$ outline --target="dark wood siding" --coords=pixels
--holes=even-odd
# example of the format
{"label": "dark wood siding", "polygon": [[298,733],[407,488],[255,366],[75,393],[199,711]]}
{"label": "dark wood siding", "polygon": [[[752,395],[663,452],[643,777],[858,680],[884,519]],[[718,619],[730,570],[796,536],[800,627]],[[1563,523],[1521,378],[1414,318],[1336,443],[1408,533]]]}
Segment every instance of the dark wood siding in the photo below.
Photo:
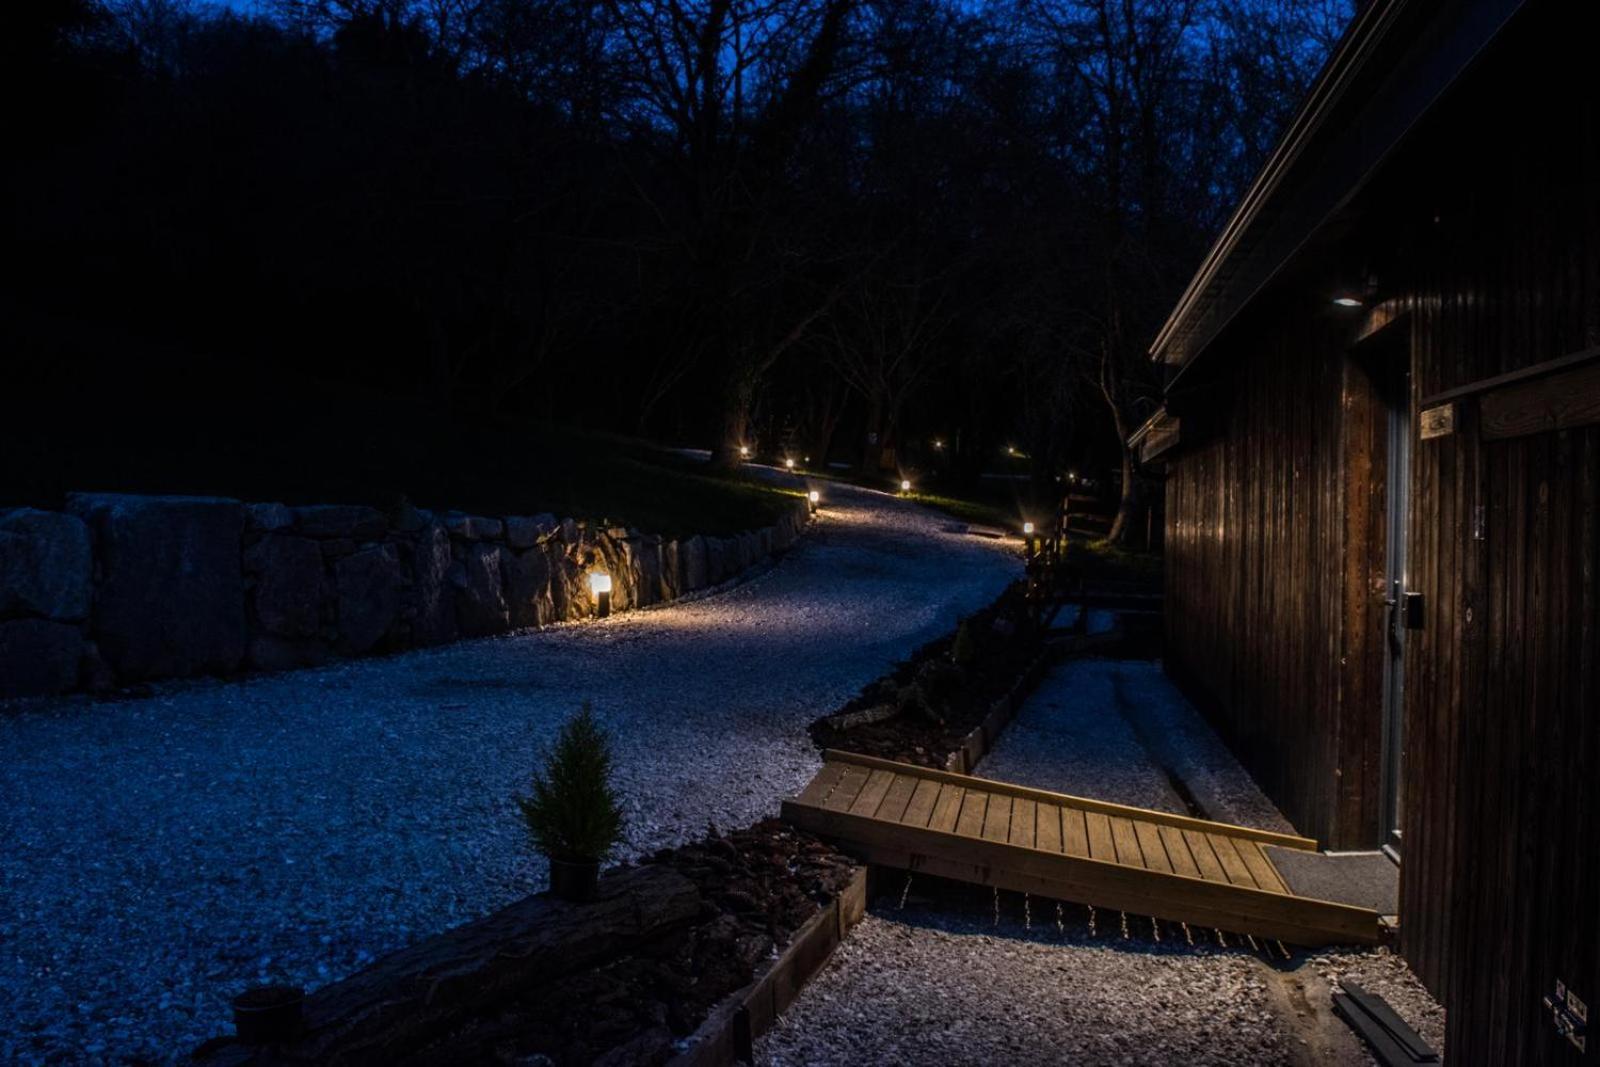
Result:
{"label": "dark wood siding", "polygon": [[[1402,951],[1450,1010],[1449,1043],[1475,1063],[1566,1063],[1572,1055],[1539,1001],[1560,977],[1593,1006],[1600,998],[1600,846],[1594,839],[1600,693],[1594,679],[1600,622],[1597,612],[1596,490],[1600,483],[1600,432],[1593,425],[1499,441],[1484,440],[1478,407],[1506,392],[1457,401],[1457,432],[1415,444],[1409,583],[1428,597],[1425,628],[1407,650],[1407,761],[1402,889]],[[1600,169],[1596,169],[1600,119],[1582,40],[1550,4],[1534,8],[1402,160],[1389,200],[1412,209],[1392,214],[1387,227],[1402,246],[1393,281],[1410,319],[1414,396],[1419,408],[1436,395],[1600,346]]]}
{"label": "dark wood siding", "polygon": [[[1401,323],[1410,353],[1413,421],[1442,394],[1454,393],[1455,431],[1412,444],[1407,586],[1426,596],[1423,627],[1407,640],[1401,940],[1403,954],[1449,1010],[1450,1057],[1464,1063],[1569,1064],[1585,1062],[1554,1029],[1540,1001],[1559,978],[1600,1013],[1600,817],[1596,797],[1600,766],[1600,428],[1593,425],[1595,364],[1581,359],[1600,344],[1600,105],[1592,74],[1592,38],[1575,26],[1579,5],[1532,3],[1368,189],[1338,239],[1338,259],[1374,267],[1384,304],[1374,315]],[[1371,810],[1345,793],[1378,790],[1360,710],[1372,702],[1361,676],[1377,671],[1370,609],[1358,588],[1382,564],[1362,502],[1360,441],[1371,432],[1357,377],[1334,343],[1320,343],[1316,317],[1260,314],[1206,356],[1227,364],[1236,399],[1212,439],[1171,457],[1168,487],[1168,646],[1173,672],[1203,698],[1269,793],[1304,832],[1343,844]],[[1563,358],[1581,361],[1544,384],[1477,391],[1473,384]],[[1306,301],[1328,280],[1300,276],[1293,291]],[[1262,303],[1288,307],[1283,290]]]}
{"label": "dark wood siding", "polygon": [[[1371,452],[1373,389],[1345,354],[1352,328],[1306,305],[1251,330],[1223,391],[1231,398],[1217,433],[1173,463],[1167,484],[1168,518],[1165,562],[1168,669],[1210,716],[1267,793],[1301,831],[1334,848],[1376,845],[1377,751],[1374,674],[1351,675],[1344,666],[1367,662],[1374,600],[1369,562],[1356,560],[1347,571],[1344,546],[1351,537],[1366,546],[1382,510],[1373,513],[1372,482],[1382,483],[1383,466]],[[1346,407],[1353,412],[1349,441],[1344,434]]]}

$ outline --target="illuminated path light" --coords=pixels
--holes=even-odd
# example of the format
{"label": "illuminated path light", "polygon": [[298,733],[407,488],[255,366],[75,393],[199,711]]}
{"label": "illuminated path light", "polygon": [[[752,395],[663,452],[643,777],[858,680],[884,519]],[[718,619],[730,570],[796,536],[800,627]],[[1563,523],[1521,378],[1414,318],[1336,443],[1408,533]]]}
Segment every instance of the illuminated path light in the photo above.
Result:
{"label": "illuminated path light", "polygon": [[596,602],[596,617],[604,618],[610,615],[612,587],[612,577],[606,572],[591,572],[588,579],[590,590]]}

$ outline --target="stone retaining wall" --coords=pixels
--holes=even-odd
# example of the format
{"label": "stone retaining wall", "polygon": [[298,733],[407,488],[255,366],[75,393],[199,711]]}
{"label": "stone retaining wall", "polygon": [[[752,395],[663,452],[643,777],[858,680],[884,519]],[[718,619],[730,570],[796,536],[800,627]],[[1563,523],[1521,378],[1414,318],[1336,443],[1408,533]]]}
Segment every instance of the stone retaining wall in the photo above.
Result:
{"label": "stone retaining wall", "polygon": [[599,527],[547,515],[494,518],[408,509],[394,516],[362,506],[289,507],[216,498],[73,494],[62,513],[23,508],[0,511],[0,697],[44,695],[83,689],[94,691],[160,678],[317,665],[329,659],[425,646],[593,615],[587,574],[598,569],[613,576],[612,610],[648,606],[722,583],[797,540],[807,520],[804,500],[773,526],[724,538],[696,536],[674,541],[617,527]]}

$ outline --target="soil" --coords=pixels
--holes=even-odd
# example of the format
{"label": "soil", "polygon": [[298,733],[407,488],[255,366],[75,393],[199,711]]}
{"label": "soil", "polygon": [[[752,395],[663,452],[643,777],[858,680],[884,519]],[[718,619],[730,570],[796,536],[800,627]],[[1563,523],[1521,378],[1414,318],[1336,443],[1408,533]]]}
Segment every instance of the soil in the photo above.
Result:
{"label": "soil", "polygon": [[746,986],[798,929],[849,883],[856,863],[810,835],[771,818],[748,827],[656,853],[642,862],[669,865],[697,885],[701,895],[700,916],[692,925],[669,932],[646,948],[558,982],[524,991],[498,1010],[417,1052],[414,1062],[434,1064],[494,1063],[523,1065],[656,1064],[664,1062],[724,998]]}
{"label": "soil", "polygon": [[[842,750],[942,769],[948,758],[989,713],[996,701],[1009,693],[1045,646],[1031,619],[1021,582],[1007,588],[995,602],[967,617],[957,630],[924,645],[888,674],[871,683],[841,709],[812,723],[809,734],[820,748]],[[896,709],[888,718],[845,726],[858,713],[891,708]],[[968,648],[956,650],[961,627],[968,631]]]}

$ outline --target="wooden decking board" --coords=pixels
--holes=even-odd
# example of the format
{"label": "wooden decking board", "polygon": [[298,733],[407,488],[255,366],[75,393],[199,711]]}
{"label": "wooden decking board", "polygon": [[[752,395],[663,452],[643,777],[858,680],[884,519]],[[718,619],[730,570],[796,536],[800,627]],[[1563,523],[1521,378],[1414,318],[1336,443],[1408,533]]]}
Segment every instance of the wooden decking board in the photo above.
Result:
{"label": "wooden decking board", "polygon": [[1092,859],[1115,863],[1117,859],[1116,849],[1112,841],[1112,834],[1109,817],[1100,812],[1084,812],[1087,836],[1088,854]]}
{"label": "wooden decking board", "polygon": [[1085,815],[1079,808],[1061,807],[1062,841],[1061,851],[1070,855],[1086,858],[1091,856],[1090,846]]}
{"label": "wooden decking board", "polygon": [[1138,821],[1133,824],[1147,868],[1171,873],[1175,869],[1169,857],[1157,824]]}
{"label": "wooden decking board", "polygon": [[1167,856],[1175,873],[1185,876],[1199,878],[1203,877],[1181,830],[1168,826],[1161,826],[1157,828],[1165,848]]}
{"label": "wooden decking board", "polygon": [[1117,861],[1127,866],[1144,868],[1146,865],[1133,823],[1127,818],[1120,816],[1112,816],[1109,820]]}
{"label": "wooden decking board", "polygon": [[879,769],[872,771],[867,782],[863,787],[855,800],[848,809],[851,813],[868,816],[875,816],[883,800],[896,777],[895,772]]}
{"label": "wooden decking board", "polygon": [[1041,802],[1036,805],[1035,828],[1035,847],[1051,853],[1059,853],[1063,850],[1062,831],[1062,811],[1058,806]]}
{"label": "wooden decking board", "polygon": [[1010,831],[1008,839],[1010,843],[1025,847],[1036,847],[1036,837],[1037,801],[1017,797],[1013,803]]}
{"label": "wooden decking board", "polygon": [[934,812],[934,805],[943,787],[938,783],[927,779],[919,779],[904,813],[899,821],[907,826],[927,827]]}
{"label": "wooden decking board", "polygon": [[1001,795],[990,795],[983,822],[982,837],[986,840],[1004,842],[1009,840],[1013,807],[1015,798]]}
{"label": "wooden decking board", "polygon": [[802,803],[819,805],[825,801],[843,774],[846,765],[832,762],[824,764],[823,768],[802,791],[796,799]]}
{"label": "wooden decking board", "polygon": [[1229,881],[1234,885],[1250,888],[1256,888],[1257,884],[1235,847],[1234,842],[1228,838],[1215,834],[1207,834],[1208,839]]}
{"label": "wooden decking board", "polygon": [[959,836],[971,838],[981,838],[988,804],[992,795],[977,789],[970,789],[965,791],[956,824],[955,831]]}
{"label": "wooden decking board", "polygon": [[1273,864],[1263,851],[1259,843],[1251,841],[1236,841],[1235,847],[1259,888],[1271,892],[1286,894],[1288,890]]}
{"label": "wooden decking board", "polygon": [[950,832],[955,830],[965,794],[964,788],[946,783],[941,786],[928,827],[935,830]]}
{"label": "wooden decking board", "polygon": [[870,770],[857,766],[845,766],[842,773],[822,805],[826,810],[843,811],[849,808],[865,785],[870,775]]}
{"label": "wooden decking board", "polygon": [[877,813],[877,818],[900,823],[916,788],[919,783],[915,777],[897,774],[882,802]]}
{"label": "wooden decking board", "polygon": [[[1172,921],[1182,921],[1310,945],[1377,942],[1379,917],[1373,911],[1292,895],[1260,846],[1265,833],[1136,809],[862,757],[835,759],[831,752],[822,770],[796,799],[784,803],[784,816],[797,825],[835,839],[867,861]],[[1291,842],[1287,847],[1305,847],[1303,837],[1267,834],[1265,838]]]}
{"label": "wooden decking board", "polygon": [[1180,831],[1202,878],[1211,881],[1228,883],[1227,877],[1206,834],[1186,829]]}

